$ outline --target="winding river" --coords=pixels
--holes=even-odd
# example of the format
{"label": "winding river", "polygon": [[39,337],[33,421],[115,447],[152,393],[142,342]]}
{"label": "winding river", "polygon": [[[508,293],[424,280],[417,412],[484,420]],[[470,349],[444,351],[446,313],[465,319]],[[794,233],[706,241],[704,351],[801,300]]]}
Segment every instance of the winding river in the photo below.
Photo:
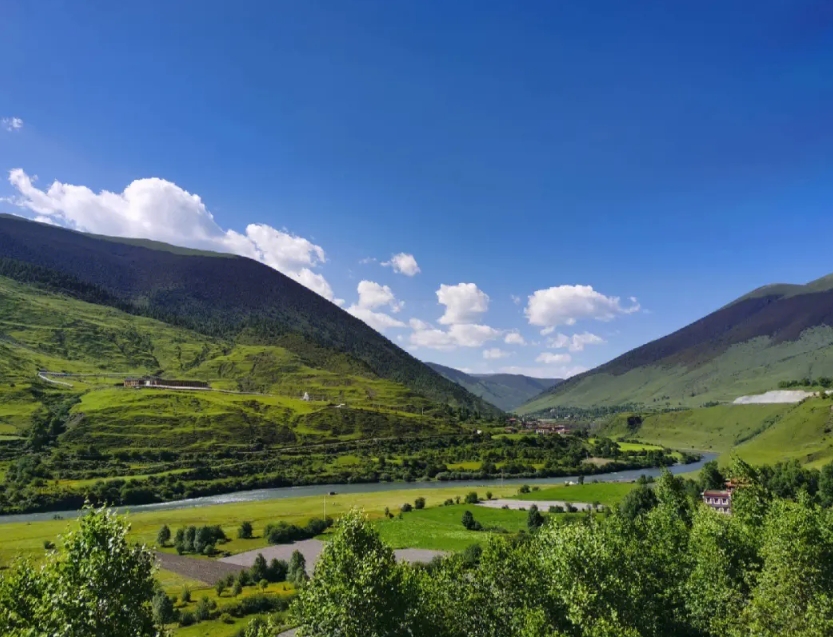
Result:
{"label": "winding river", "polygon": [[[340,495],[416,489],[422,490],[455,487],[464,488],[512,485],[558,484],[577,480],[577,475],[558,478],[519,478],[482,480],[465,480],[434,482],[397,482],[319,485],[273,488],[245,491],[153,504],[119,507],[118,512],[138,513],[152,511],[166,511],[242,502],[252,502],[311,496],[322,496],[334,491]],[[17,514],[0,516],[0,523],[26,523],[50,520],[58,516],[65,518],[79,517],[84,511],[70,511]],[[619,481],[632,481],[643,475],[659,477],[661,470],[657,468],[630,470],[585,476],[586,481],[614,482]],[[704,453],[698,462],[670,467],[670,471],[675,474],[697,471],[706,463],[718,457],[713,453]]]}

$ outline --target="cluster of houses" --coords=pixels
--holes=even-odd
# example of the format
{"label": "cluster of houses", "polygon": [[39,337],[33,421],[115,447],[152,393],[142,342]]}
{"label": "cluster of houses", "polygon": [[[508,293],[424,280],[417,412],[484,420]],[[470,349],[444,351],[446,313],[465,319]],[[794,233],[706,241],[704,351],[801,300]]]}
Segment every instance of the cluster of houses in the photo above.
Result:
{"label": "cluster of houses", "polygon": [[177,389],[210,389],[209,385],[206,381],[192,380],[164,379],[156,377],[143,377],[141,378],[128,378],[124,380],[124,387],[129,388],[154,388]]}
{"label": "cluster of houses", "polygon": [[539,435],[565,435],[569,433],[569,429],[565,426],[561,424],[555,424],[543,422],[536,419],[524,420],[519,420],[513,417],[508,420],[508,426],[504,429],[511,434],[520,431],[533,431]]}

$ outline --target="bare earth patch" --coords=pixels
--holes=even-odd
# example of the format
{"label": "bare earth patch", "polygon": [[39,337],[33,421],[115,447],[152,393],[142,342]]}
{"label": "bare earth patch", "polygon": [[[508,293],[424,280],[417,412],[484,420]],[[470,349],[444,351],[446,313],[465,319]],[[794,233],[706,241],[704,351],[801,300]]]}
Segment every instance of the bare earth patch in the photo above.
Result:
{"label": "bare earth patch", "polygon": [[[493,508],[502,508],[506,505],[509,509],[522,510],[529,509],[532,505],[536,505],[539,510],[546,512],[551,506],[559,506],[566,507],[568,501],[550,500],[542,500],[538,501],[532,500],[497,499],[479,502],[478,506]],[[570,502],[578,511],[591,510],[595,507],[590,503]]]}
{"label": "bare earth patch", "polygon": [[231,574],[236,575],[242,570],[241,566],[217,561],[165,553],[156,553],[156,557],[161,567],[174,573],[212,585]]}
{"label": "bare earth patch", "polygon": [[[319,558],[325,544],[319,540],[309,539],[290,544],[270,546],[219,559],[219,562],[229,565],[233,565],[237,568],[243,567],[247,568],[252,566],[258,554],[262,554],[267,561],[274,559],[289,561],[293,552],[298,549],[306,558],[307,570],[311,572]],[[442,551],[419,549],[399,549],[394,551],[397,561],[404,562],[430,562],[435,556],[448,554]]]}

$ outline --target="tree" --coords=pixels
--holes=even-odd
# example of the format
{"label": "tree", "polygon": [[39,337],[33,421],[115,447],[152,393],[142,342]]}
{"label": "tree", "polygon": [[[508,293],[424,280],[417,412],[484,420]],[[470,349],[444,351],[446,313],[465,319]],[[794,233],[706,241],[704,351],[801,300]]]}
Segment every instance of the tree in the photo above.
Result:
{"label": "tree", "polygon": [[531,531],[535,530],[539,528],[543,525],[544,521],[544,517],[539,511],[538,506],[534,504],[528,509],[527,522],[527,528]]}
{"label": "tree", "polygon": [[422,509],[425,507],[426,501],[424,497],[419,497],[415,499],[414,504],[414,508],[420,510],[418,509]]}
{"label": "tree", "polygon": [[180,599],[183,604],[187,604],[191,602],[191,591],[186,585],[181,592]]}
{"label": "tree", "polygon": [[333,635],[344,637],[397,637],[410,635],[408,617],[410,604],[402,574],[402,568],[396,562],[392,550],[383,544],[378,536],[362,516],[354,510],[342,518],[333,540],[326,545],[317,564],[315,578],[300,591],[294,610],[303,634],[309,637],[329,637]]}
{"label": "tree", "polygon": [[222,597],[223,593],[226,589],[227,585],[225,579],[221,579],[216,582],[215,587],[218,597]]}
{"label": "tree", "polygon": [[475,492],[470,492],[466,495],[465,499],[465,503],[468,504],[476,504],[479,502],[479,498],[477,493]]}
{"label": "tree", "polygon": [[154,621],[160,626],[171,623],[174,621],[176,615],[173,602],[163,590],[158,590],[154,596],[152,602],[152,610]]}
{"label": "tree", "polygon": [[262,554],[258,553],[250,570],[251,582],[258,582],[268,577],[268,566],[266,560]]}
{"label": "tree", "polygon": [[167,525],[163,525],[159,530],[157,536],[157,544],[163,547],[167,545],[171,538],[171,533],[169,528]]}
{"label": "tree", "polygon": [[306,571],[306,560],[303,554],[300,551],[296,550],[292,553],[288,566],[287,575],[287,579],[292,583],[299,586],[306,582],[308,578]]}
{"label": "tree", "polygon": [[248,521],[243,521],[239,527],[237,535],[239,539],[251,539],[253,536],[253,527],[252,523]]}
{"label": "tree", "polygon": [[288,571],[288,564],[285,560],[272,559],[270,563],[269,563],[267,579],[272,582],[281,582],[286,580]]}
{"label": "tree", "polygon": [[158,634],[152,606],[155,590],[154,574],[155,558],[148,548],[127,542],[128,523],[105,508],[88,510],[80,521],[80,528],[63,536],[59,550],[46,555],[43,565],[37,569],[25,562],[16,565],[0,581],[0,635],[60,635],[64,637],[80,637],[90,635],[106,635],[110,637],[150,637]]}
{"label": "tree", "polygon": [[405,513],[412,511],[413,507],[410,503],[404,503],[400,508],[400,512]]}
{"label": "tree", "polygon": [[210,618],[211,610],[211,605],[209,600],[207,596],[203,596],[199,601],[195,609],[194,614],[197,620],[202,621],[208,620]]}
{"label": "tree", "polygon": [[651,510],[657,503],[657,499],[653,490],[645,484],[638,484],[634,489],[629,492],[619,505],[619,512],[628,519],[633,520]]}
{"label": "tree", "polygon": [[701,490],[716,489],[722,489],[725,485],[725,478],[719,469],[717,461],[711,461],[704,464],[699,473],[699,485]]}
{"label": "tree", "polygon": [[471,530],[475,527],[476,522],[473,515],[470,511],[466,510],[462,516],[462,524],[467,530]]}

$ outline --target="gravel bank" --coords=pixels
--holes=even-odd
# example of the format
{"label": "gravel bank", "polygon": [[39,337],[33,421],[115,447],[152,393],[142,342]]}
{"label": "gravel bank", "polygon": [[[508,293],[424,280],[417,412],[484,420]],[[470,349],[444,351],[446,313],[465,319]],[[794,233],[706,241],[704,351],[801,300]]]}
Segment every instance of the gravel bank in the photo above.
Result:
{"label": "gravel bank", "polygon": [[[528,500],[506,499],[496,499],[479,502],[478,506],[490,508],[502,508],[506,506],[510,509],[529,509],[533,504],[537,506],[540,511],[547,512],[550,506],[561,506],[566,508],[567,501],[549,500]],[[581,511],[593,509],[593,505],[589,503],[574,502],[570,502],[576,509]]]}

